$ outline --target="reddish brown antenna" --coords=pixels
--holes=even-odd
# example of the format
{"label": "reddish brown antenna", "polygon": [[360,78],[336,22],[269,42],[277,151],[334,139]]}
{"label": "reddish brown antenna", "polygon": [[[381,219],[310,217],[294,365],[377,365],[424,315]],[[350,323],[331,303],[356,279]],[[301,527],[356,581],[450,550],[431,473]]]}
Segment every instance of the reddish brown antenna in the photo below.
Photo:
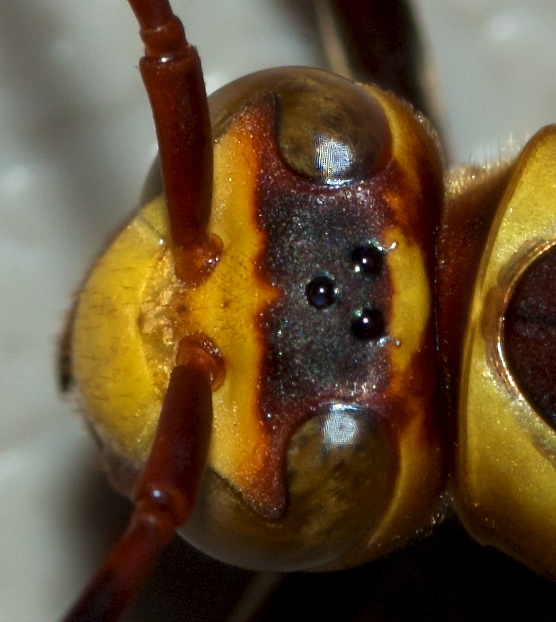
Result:
{"label": "reddish brown antenna", "polygon": [[145,46],[145,55],[140,62],[140,70],[150,101],[157,134],[161,169],[172,240],[175,246],[176,274],[183,280],[194,283],[204,280],[215,264],[221,249],[220,241],[206,233],[210,215],[212,195],[213,162],[211,128],[205,88],[200,60],[196,49],[187,42],[181,21],[173,13],[167,0],[128,0],[140,25],[140,33]]}
{"label": "reddish brown antenna", "polygon": [[[117,619],[140,588],[161,550],[171,539],[176,528],[187,521],[192,511],[206,462],[212,421],[211,386],[222,379],[222,361],[216,359],[195,341],[185,338],[180,344],[176,365],[171,374],[150,456],[134,490],[135,509],[127,530],[67,617],[66,622],[106,622]],[[196,50],[187,43],[181,22],[173,13],[167,0],[129,0],[141,27],[141,35],[146,47],[146,56],[141,60],[140,69],[150,98],[158,139],[163,182],[178,277],[191,283],[203,280],[217,262],[220,241],[206,234],[212,195],[212,139],[202,70]]]}
{"label": "reddish brown antenna", "polygon": [[141,587],[163,547],[170,542],[176,528],[187,521],[192,511],[198,488],[205,466],[212,421],[212,409],[210,379],[211,373],[198,358],[185,365],[179,365],[173,370],[163,404],[156,435],[148,461],[134,491],[135,509],[126,531],[66,618],[66,622],[109,622],[117,619]]}

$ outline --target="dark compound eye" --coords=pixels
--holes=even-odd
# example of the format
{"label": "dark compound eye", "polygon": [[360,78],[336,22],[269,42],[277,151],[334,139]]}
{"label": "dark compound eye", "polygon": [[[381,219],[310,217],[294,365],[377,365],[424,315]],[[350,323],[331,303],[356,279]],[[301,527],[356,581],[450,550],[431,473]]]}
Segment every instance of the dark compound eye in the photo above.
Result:
{"label": "dark compound eye", "polygon": [[355,316],[351,324],[351,329],[353,334],[357,339],[362,340],[378,339],[385,335],[385,323],[383,315],[381,311],[377,309],[364,308],[355,312]]}
{"label": "dark compound eye", "polygon": [[338,297],[338,292],[334,281],[329,275],[320,275],[311,280],[307,286],[305,292],[309,303],[317,309],[324,309],[334,304]]}
{"label": "dark compound eye", "polygon": [[353,263],[355,272],[371,276],[379,274],[383,270],[384,264],[384,252],[376,246],[371,244],[367,245],[363,245],[355,247],[351,254],[351,259]]}

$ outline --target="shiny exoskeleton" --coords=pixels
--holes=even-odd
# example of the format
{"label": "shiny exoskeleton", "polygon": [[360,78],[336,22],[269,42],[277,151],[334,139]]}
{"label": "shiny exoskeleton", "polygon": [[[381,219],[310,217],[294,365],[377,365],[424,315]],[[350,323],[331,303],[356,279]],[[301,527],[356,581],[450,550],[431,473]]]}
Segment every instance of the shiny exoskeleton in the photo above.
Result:
{"label": "shiny exoskeleton", "polygon": [[[207,108],[199,62],[166,2],[132,1],[147,51],[140,67],[152,104],[160,147],[160,164],[154,167],[142,207],[96,264],[79,298],[72,328],[72,370],[115,486],[136,501],[131,527],[68,619],[112,619],[125,605],[160,549],[176,529],[198,548],[224,561],[249,568],[280,571],[345,568],[380,557],[433,528],[452,502],[471,533],[513,555],[547,576],[556,576],[555,534],[552,455],[556,447],[553,337],[555,244],[554,190],[547,164],[556,158],[556,131],[548,127],[532,139],[515,163],[493,169],[462,167],[446,178],[437,136],[423,117],[391,93],[312,69],[277,69],[242,78],[213,95]],[[537,356],[523,354],[535,339]]]}

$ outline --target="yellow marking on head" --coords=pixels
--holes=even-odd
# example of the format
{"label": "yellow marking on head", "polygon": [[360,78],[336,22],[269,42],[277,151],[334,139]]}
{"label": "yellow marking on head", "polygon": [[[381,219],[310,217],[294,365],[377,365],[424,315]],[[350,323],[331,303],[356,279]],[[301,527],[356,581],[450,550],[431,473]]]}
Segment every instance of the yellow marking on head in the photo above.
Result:
{"label": "yellow marking on head", "polygon": [[427,276],[422,252],[420,248],[405,237],[399,228],[395,227],[385,231],[384,237],[385,245],[390,248],[387,254],[387,264],[391,275],[392,291],[391,316],[389,322],[389,333],[400,345],[391,349],[391,359],[395,370],[402,373],[411,362],[411,358],[421,346],[424,333],[432,312],[431,301],[430,280]]}
{"label": "yellow marking on head", "polygon": [[263,280],[257,266],[257,259],[265,244],[263,233],[258,230],[254,203],[258,167],[256,146],[247,128],[233,125],[215,147],[214,198],[209,230],[223,240],[224,249],[218,265],[207,281],[197,288],[185,287],[175,279],[165,204],[162,197],[147,206],[120,234],[104,256],[99,259],[81,295],[74,328],[73,350],[74,372],[91,420],[103,442],[135,462],[145,461],[149,451],[179,340],[188,334],[205,333],[223,353],[226,369],[226,382],[213,394],[214,424],[209,460],[215,470],[241,489],[242,482],[249,482],[262,464],[267,447],[258,415],[258,399],[260,364],[263,354],[259,324],[261,315],[279,293]]}

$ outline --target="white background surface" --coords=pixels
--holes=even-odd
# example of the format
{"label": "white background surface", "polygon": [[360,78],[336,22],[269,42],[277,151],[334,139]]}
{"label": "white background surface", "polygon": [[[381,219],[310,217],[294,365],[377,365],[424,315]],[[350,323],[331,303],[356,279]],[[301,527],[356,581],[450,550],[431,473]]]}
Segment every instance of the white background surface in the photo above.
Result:
{"label": "white background surface", "polygon": [[[90,574],[107,545],[106,529],[97,531],[99,478],[95,473],[93,448],[71,401],[61,401],[56,391],[55,370],[56,344],[73,291],[104,238],[137,201],[143,177],[156,150],[146,99],[135,66],[142,51],[134,18],[124,0],[0,0],[0,367],[0,620],[21,622],[58,619]],[[453,152],[460,161],[497,153],[512,133],[519,140],[556,118],[555,44],[556,4],[553,0],[421,0],[423,19],[430,34]],[[209,90],[244,73],[267,66],[319,63],[318,55],[311,51],[312,31],[292,0],[174,1],[174,8],[184,21],[189,39],[198,46],[205,66]],[[109,521],[113,507],[101,509]]]}

